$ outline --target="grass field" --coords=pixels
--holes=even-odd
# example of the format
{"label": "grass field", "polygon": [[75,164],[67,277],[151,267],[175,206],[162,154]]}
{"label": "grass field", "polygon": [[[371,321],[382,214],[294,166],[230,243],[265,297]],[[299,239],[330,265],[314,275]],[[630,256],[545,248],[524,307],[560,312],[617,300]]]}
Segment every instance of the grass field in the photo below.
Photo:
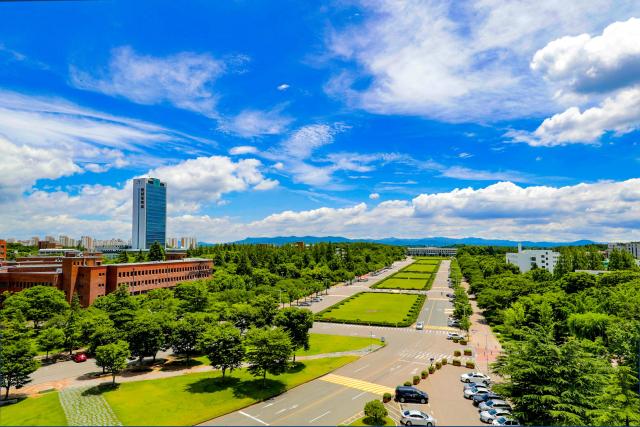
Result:
{"label": "grass field", "polygon": [[357,337],[336,335],[324,334],[310,334],[310,348],[306,351],[299,351],[295,354],[298,356],[302,356],[340,352],[358,350],[365,348],[373,344],[380,345],[380,340],[367,337]]}
{"label": "grass field", "polygon": [[426,280],[430,279],[431,273],[408,272],[407,272],[399,272],[395,274],[390,277],[396,278],[413,279],[421,279]]}
{"label": "grass field", "polygon": [[395,422],[390,418],[389,417],[385,417],[384,422],[384,424],[378,424],[371,420],[367,417],[361,417],[349,425],[352,426],[375,426],[379,425],[390,426],[395,426]]}
{"label": "grass field", "polygon": [[401,272],[409,272],[430,273],[435,272],[438,268],[438,264],[424,264],[414,263],[402,269]]}
{"label": "grass field", "polygon": [[409,316],[413,305],[419,301],[419,295],[411,294],[375,293],[368,293],[364,292],[358,294],[319,313],[318,313],[320,320],[336,321],[348,323],[354,321],[357,323],[369,323],[373,324],[380,323],[401,323]]}
{"label": "grass field", "polygon": [[67,421],[59,400],[57,392],[51,392],[38,396],[27,398],[13,405],[2,406],[0,409],[0,425],[5,426],[46,426],[67,425]]}
{"label": "grass field", "polygon": [[427,280],[423,279],[409,279],[397,278],[394,276],[375,285],[375,289],[395,289],[416,290],[420,290],[424,289],[427,284]]}
{"label": "grass field", "polygon": [[242,408],[279,394],[289,389],[326,374],[357,359],[356,355],[342,357],[315,359],[297,363],[289,372],[276,377],[268,376],[266,386],[262,389],[262,380],[252,376],[244,369],[235,371],[223,381],[219,371],[184,375],[162,379],[123,383],[116,389],[104,391],[104,396],[120,420],[126,425],[194,425]]}

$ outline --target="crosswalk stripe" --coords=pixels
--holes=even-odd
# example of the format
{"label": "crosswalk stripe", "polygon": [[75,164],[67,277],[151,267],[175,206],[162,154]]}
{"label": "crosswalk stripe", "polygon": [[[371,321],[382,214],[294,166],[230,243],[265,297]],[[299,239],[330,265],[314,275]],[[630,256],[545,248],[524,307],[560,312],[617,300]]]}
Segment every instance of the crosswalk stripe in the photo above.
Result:
{"label": "crosswalk stripe", "polygon": [[383,395],[385,393],[393,393],[394,389],[389,387],[377,384],[351,378],[335,374],[329,374],[320,378],[320,380],[336,384],[341,385],[360,390],[369,392],[375,394]]}

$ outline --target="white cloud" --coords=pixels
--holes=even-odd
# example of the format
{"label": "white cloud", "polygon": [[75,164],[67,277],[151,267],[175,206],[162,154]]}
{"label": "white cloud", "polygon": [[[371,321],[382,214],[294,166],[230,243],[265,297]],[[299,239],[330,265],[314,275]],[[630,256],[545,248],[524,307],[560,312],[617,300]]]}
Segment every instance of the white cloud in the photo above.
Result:
{"label": "white cloud", "polygon": [[473,157],[473,154],[465,152],[463,152],[458,154],[458,157],[464,159],[468,158]]}
{"label": "white cloud", "polygon": [[376,200],[380,198],[380,194],[376,193],[373,193],[369,194],[369,199],[374,200]]}
{"label": "white cloud", "polygon": [[588,34],[583,34],[576,36],[566,36],[552,41],[536,52],[531,63],[531,68],[540,73],[550,80],[562,82],[566,88],[575,92],[608,92],[640,81],[640,19],[632,18],[626,21],[613,23],[605,28],[600,35],[592,37]]}
{"label": "white cloud", "polygon": [[279,134],[285,131],[286,127],[292,122],[292,118],[284,116],[283,117],[277,109],[269,111],[249,110],[243,111],[233,118],[222,120],[219,129],[225,132],[234,134],[243,137],[254,137],[266,135],[272,135]]}
{"label": "white cloud", "polygon": [[113,49],[108,69],[94,73],[85,71],[75,66],[70,67],[71,83],[77,88],[99,92],[114,96],[119,96],[140,104],[152,105],[167,103],[179,108],[197,112],[212,117],[216,117],[215,107],[217,99],[212,87],[216,79],[225,72],[226,66],[224,62],[209,55],[190,52],[183,52],[163,57],[156,57],[137,54],[129,45]]}
{"label": "white cloud", "polygon": [[234,155],[238,155],[253,154],[258,152],[257,148],[253,146],[235,146],[237,147],[233,147],[229,150],[229,154]]}
{"label": "white cloud", "polygon": [[571,7],[554,0],[543,0],[531,3],[514,0],[485,0],[476,2],[452,3],[425,1],[364,0],[359,2],[362,17],[357,24],[334,30],[328,38],[329,49],[336,58],[356,63],[356,71],[340,71],[326,85],[327,92],[347,101],[356,107],[383,114],[409,114],[455,121],[482,119],[495,120],[550,112],[554,108],[553,93],[545,84],[529,73],[528,64],[533,54],[551,39],[578,32],[592,32],[617,19],[626,19],[634,13],[640,13],[640,4],[631,0],[621,1],[600,0],[572,3]]}
{"label": "white cloud", "polygon": [[295,131],[291,136],[281,143],[281,147],[286,155],[296,159],[306,159],[317,149],[323,146],[333,143],[333,137],[336,132],[335,128],[325,124],[317,124],[302,127]]}
{"label": "white cloud", "polygon": [[280,91],[284,91],[291,87],[290,86],[289,84],[284,83],[279,85],[278,84],[277,89]]}
{"label": "white cloud", "polygon": [[477,170],[464,167],[452,166],[453,167],[442,168],[440,176],[464,180],[487,181],[500,181],[502,180],[520,182],[531,182],[532,178],[524,175],[516,171],[500,171],[496,172],[492,171]]}

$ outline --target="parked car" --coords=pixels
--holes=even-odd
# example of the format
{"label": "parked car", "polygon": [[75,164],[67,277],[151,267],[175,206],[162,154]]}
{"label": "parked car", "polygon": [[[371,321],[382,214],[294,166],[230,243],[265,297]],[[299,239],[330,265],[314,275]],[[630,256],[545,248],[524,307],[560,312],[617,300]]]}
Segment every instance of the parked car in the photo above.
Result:
{"label": "parked car", "polygon": [[497,408],[506,409],[510,411],[512,410],[511,406],[505,401],[503,400],[499,400],[495,399],[497,400],[489,400],[485,402],[480,403],[478,407],[478,412],[486,411]]}
{"label": "parked car", "polygon": [[480,372],[470,372],[461,375],[460,377],[460,381],[469,383],[470,382],[486,384],[488,384],[491,382],[490,377]]}
{"label": "parked car", "polygon": [[480,394],[474,395],[472,399],[473,399],[473,406],[477,406],[482,402],[489,400],[503,400],[502,396],[498,394],[493,392],[488,392],[490,393]]}
{"label": "parked car", "polygon": [[463,391],[463,397],[467,399],[471,399],[476,395],[481,394],[485,394],[490,393],[490,391],[487,387],[483,386],[478,386],[476,387],[468,388]]}
{"label": "parked car", "polygon": [[402,412],[402,416],[400,420],[401,424],[409,426],[413,425],[426,426],[436,426],[436,421],[433,417],[426,413],[418,410],[406,410]]}
{"label": "parked car", "polygon": [[297,305],[302,306],[311,306],[311,303],[306,301],[302,301],[304,302],[301,302]]}
{"label": "parked car", "polygon": [[449,320],[447,324],[448,324],[449,327],[458,327],[459,325],[459,321],[455,320]]}
{"label": "parked car", "polygon": [[503,416],[510,416],[512,413],[508,410],[499,408],[495,408],[487,411],[482,411],[480,414],[480,421],[487,423],[492,423],[496,419]]}
{"label": "parked car", "polygon": [[450,332],[447,334],[447,338],[448,340],[459,339],[464,339],[464,336],[461,335],[455,332]]}
{"label": "parked car", "polygon": [[450,293],[448,293],[445,295],[449,298],[454,298],[454,294]]}
{"label": "parked car", "polygon": [[423,330],[424,328],[424,322],[420,321],[416,323],[416,330]]}
{"label": "parked car", "polygon": [[496,419],[492,422],[493,425],[498,426],[519,426],[520,424],[518,420],[508,417],[503,416]]}
{"label": "parked car", "polygon": [[72,358],[74,362],[79,363],[81,363],[87,361],[88,357],[87,356],[85,353],[80,352],[75,354],[74,354]]}
{"label": "parked car", "polygon": [[395,400],[402,403],[409,402],[425,404],[428,403],[429,398],[427,393],[414,387],[408,386],[397,386],[395,392]]}

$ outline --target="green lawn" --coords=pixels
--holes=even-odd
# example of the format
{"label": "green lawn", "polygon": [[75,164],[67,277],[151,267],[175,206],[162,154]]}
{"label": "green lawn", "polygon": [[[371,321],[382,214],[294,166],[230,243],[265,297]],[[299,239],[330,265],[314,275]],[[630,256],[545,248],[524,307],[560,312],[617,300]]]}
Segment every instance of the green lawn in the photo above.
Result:
{"label": "green lawn", "polygon": [[394,278],[417,279],[429,280],[431,273],[409,272],[399,272],[390,277],[390,278]]}
{"label": "green lawn", "polygon": [[403,322],[410,314],[412,306],[420,300],[419,295],[411,294],[375,293],[368,293],[362,292],[317,314],[321,320],[335,321],[348,323],[354,321],[357,323],[390,323],[394,324]]}
{"label": "green lawn", "polygon": [[262,389],[262,380],[252,376],[244,369],[234,371],[224,382],[219,371],[183,375],[162,379],[123,383],[116,389],[104,391],[104,396],[120,420],[126,425],[194,425],[245,407],[278,394],[328,373],[357,359],[356,355],[342,357],[315,359],[297,363],[290,371],[277,377],[267,376],[266,386]]}
{"label": "green lawn", "polygon": [[385,417],[384,422],[384,424],[378,424],[374,422],[367,417],[362,417],[350,424],[350,426],[374,426],[378,425],[391,426],[395,426],[395,422],[390,418],[389,417]]}
{"label": "green lawn", "polygon": [[423,279],[408,279],[398,278],[392,277],[381,282],[375,285],[375,289],[395,289],[418,290],[422,290],[427,284],[427,280]]}
{"label": "green lawn", "polygon": [[299,351],[295,354],[298,356],[303,356],[320,354],[324,354],[362,349],[374,344],[381,345],[380,340],[367,337],[357,337],[336,335],[324,334],[310,334],[310,348],[306,351]]}
{"label": "green lawn", "polygon": [[0,407],[0,425],[5,426],[46,426],[67,425],[67,421],[64,413],[59,401],[58,392],[51,392],[38,396],[27,398],[15,404]]}
{"label": "green lawn", "polygon": [[435,272],[438,268],[438,264],[422,264],[414,263],[402,269],[401,272],[411,272],[426,273],[430,273]]}

